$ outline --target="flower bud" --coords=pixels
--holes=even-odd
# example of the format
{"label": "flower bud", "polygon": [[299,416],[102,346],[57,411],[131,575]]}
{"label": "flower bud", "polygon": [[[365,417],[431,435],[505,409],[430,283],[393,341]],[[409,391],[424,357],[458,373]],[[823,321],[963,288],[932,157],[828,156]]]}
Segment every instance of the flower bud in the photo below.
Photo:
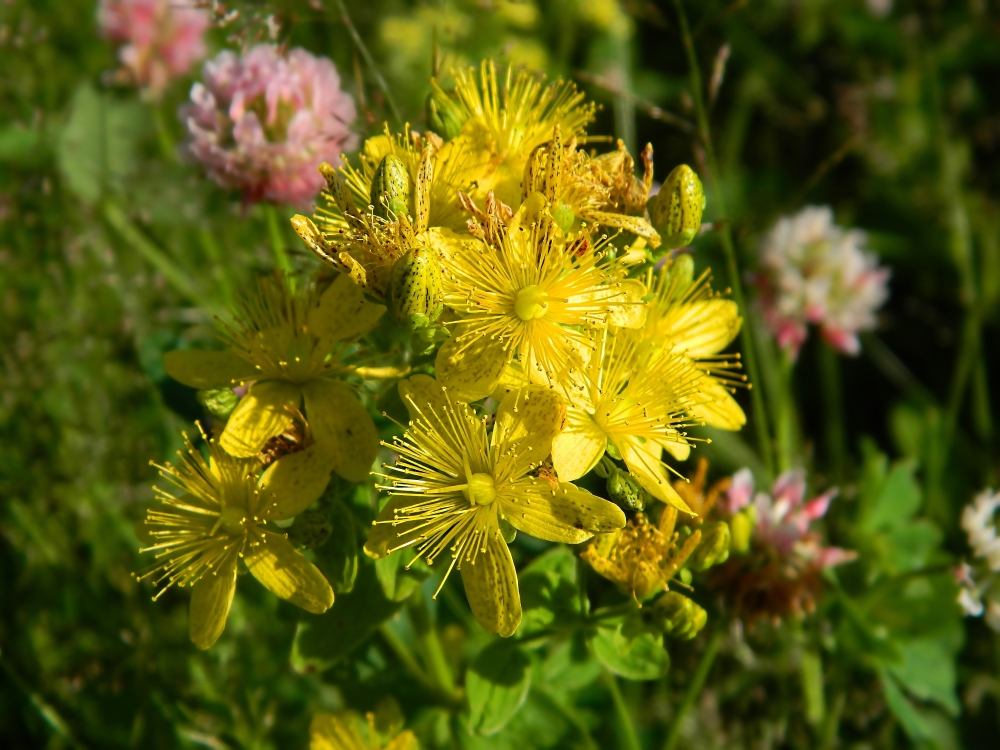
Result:
{"label": "flower bud", "polygon": [[387,154],[381,161],[373,174],[370,192],[370,197],[374,215],[390,221],[399,216],[408,214],[411,192],[411,177],[408,169],[401,159],[392,154]]}
{"label": "flower bud", "polygon": [[703,524],[701,528],[703,538],[688,560],[688,567],[697,572],[703,571],[715,565],[725,562],[728,558],[730,546],[730,529],[724,521],[715,521]]}
{"label": "flower bud", "polygon": [[460,135],[466,118],[464,114],[452,99],[442,90],[435,86],[429,95],[426,104],[428,124],[431,130],[446,140],[454,139]]}
{"label": "flower bud", "polygon": [[240,401],[240,397],[229,387],[202,389],[196,392],[197,400],[211,417],[221,422],[226,422],[233,411]]}
{"label": "flower bud", "polygon": [[749,549],[756,518],[756,510],[754,506],[749,506],[731,517],[729,521],[731,540],[730,546],[731,550],[739,554],[745,554]]}
{"label": "flower bud", "polygon": [[322,546],[329,538],[333,529],[331,522],[321,513],[303,513],[296,518],[294,524],[287,529],[288,540],[298,549],[311,549]]}
{"label": "flower bud", "polygon": [[625,511],[640,511],[645,508],[646,500],[645,492],[639,483],[628,473],[615,468],[609,472],[606,485],[607,491],[610,499]]}
{"label": "flower bud", "polygon": [[442,275],[438,259],[430,249],[422,247],[411,249],[393,265],[390,291],[392,311],[396,321],[412,332],[426,328],[437,319],[443,310],[442,291]]}
{"label": "flower bud", "polygon": [[509,544],[513,543],[517,535],[517,529],[504,518],[500,517],[498,521],[498,525],[501,535],[506,543]]}
{"label": "flower bud", "polygon": [[664,270],[666,288],[671,289],[671,298],[681,300],[684,294],[689,288],[693,282],[694,276],[694,261],[690,254],[682,253],[673,258],[665,265]]}
{"label": "flower bud", "polygon": [[697,174],[688,165],[680,165],[671,172],[657,195],[648,201],[647,206],[652,224],[660,234],[662,242],[659,251],[663,251],[683,247],[691,243],[700,228],[702,215],[706,201],[701,182]]}
{"label": "flower bud", "polygon": [[689,640],[694,638],[707,622],[707,613],[705,609],[690,599],[674,591],[668,591],[656,600],[652,609],[652,616],[661,626],[664,633],[674,638]]}

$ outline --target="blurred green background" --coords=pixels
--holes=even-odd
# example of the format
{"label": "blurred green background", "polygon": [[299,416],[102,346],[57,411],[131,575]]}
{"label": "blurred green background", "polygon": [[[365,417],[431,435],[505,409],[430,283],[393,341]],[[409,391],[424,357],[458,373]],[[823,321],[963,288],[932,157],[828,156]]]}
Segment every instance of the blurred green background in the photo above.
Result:
{"label": "blurred green background", "polygon": [[[130,575],[139,566],[134,526],[152,500],[153,467],[179,447],[179,431],[202,413],[191,392],[164,377],[161,354],[207,335],[193,325],[207,322],[286,248],[299,269],[315,268],[286,223],[290,210],[259,206],[248,211],[176,155],[182,130],[174,112],[186,98],[191,80],[176,81],[158,103],[114,82],[115,48],[98,34],[94,0],[6,0],[0,4],[0,667],[0,744],[13,748],[305,748],[311,713],[350,705],[364,712],[390,689],[428,747],[594,747],[619,747],[607,693],[585,666],[542,665],[545,688],[500,736],[458,740],[446,712],[393,668],[392,655],[376,637],[323,673],[288,661],[299,614],[258,587],[241,586],[224,639],[202,654],[187,641],[187,595],[174,591],[155,604]],[[761,387],[774,422],[787,426],[787,448],[817,487],[844,487],[827,527],[833,541],[861,552],[812,618],[755,634],[754,653],[725,648],[683,734],[682,747],[996,747],[1000,731],[1000,644],[980,620],[961,621],[948,571],[967,551],[958,516],[976,491],[997,481],[995,374],[1000,368],[997,304],[1000,282],[1000,7],[996,0],[707,0],[686,4],[701,72],[707,82],[725,44],[729,55],[709,113],[722,195],[710,194],[706,218],[732,226],[743,271],[754,270],[757,239],[778,217],[810,203],[832,205],[841,224],[863,228],[892,276],[890,301],[858,358],[840,358],[833,390],[814,336],[791,371],[763,345]],[[706,151],[696,138],[688,65],[673,2],[633,0],[352,0],[345,4],[391,94],[392,104],[348,33],[337,2],[294,0],[280,3],[240,3],[242,21],[210,33],[213,51],[257,38],[271,12],[280,23],[280,41],[331,57],[360,108],[356,129],[364,136],[399,118],[421,130],[435,45],[443,68],[489,57],[575,79],[602,107],[592,132],[619,136],[634,151],[652,142],[661,179],[679,162],[706,174]],[[658,744],[704,644],[674,648],[666,681],[625,685],[643,743]],[[739,436],[721,436],[707,451],[718,473],[756,464],[750,429]],[[696,263],[714,268],[718,289],[728,284],[716,232],[697,240]],[[816,705],[810,675],[801,654],[820,654],[825,700]],[[877,505],[884,522],[863,519]]]}

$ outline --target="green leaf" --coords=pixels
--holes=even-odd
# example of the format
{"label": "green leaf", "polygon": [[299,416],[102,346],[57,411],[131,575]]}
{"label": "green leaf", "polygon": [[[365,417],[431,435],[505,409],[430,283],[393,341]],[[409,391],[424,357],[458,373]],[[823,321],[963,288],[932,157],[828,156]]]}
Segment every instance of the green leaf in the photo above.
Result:
{"label": "green leaf", "polygon": [[956,680],[955,658],[957,653],[945,640],[938,637],[899,642],[903,657],[901,664],[889,666],[889,670],[906,689],[908,693],[922,700],[932,701],[940,705],[952,716],[957,716],[960,710],[959,702],[955,692]]}
{"label": "green leaf", "polygon": [[301,618],[292,645],[291,663],[294,669],[301,673],[321,672],[334,666],[358,646],[368,639],[380,625],[397,611],[401,604],[385,597],[376,577],[374,565],[364,565],[359,570],[354,588],[350,593],[337,597],[333,606],[325,614]]}
{"label": "green leaf", "polygon": [[140,104],[118,102],[109,96],[100,94],[88,84],[83,84],[76,91],[72,100],[69,118],[58,139],[57,150],[58,163],[70,190],[87,203],[94,204],[109,190],[119,189],[132,170],[137,143],[144,129],[144,111]]}
{"label": "green leaf", "polygon": [[917,741],[928,739],[929,735],[928,730],[923,718],[915,706],[906,696],[891,675],[884,669],[880,669],[881,682],[883,686],[887,704],[894,715],[900,723],[906,733],[912,740]]}
{"label": "green leaf", "polygon": [[314,550],[317,566],[324,574],[337,594],[352,592],[358,569],[358,549],[357,534],[353,514],[342,501],[334,499],[324,510],[324,515],[333,527],[326,542]]}
{"label": "green leaf", "polygon": [[543,630],[558,620],[564,621],[577,619],[581,612],[577,576],[577,562],[572,552],[566,546],[558,546],[538,557],[519,574],[519,582],[522,610],[522,621],[518,631],[523,635]]}
{"label": "green leaf", "polygon": [[918,519],[898,528],[893,529],[886,535],[885,544],[886,561],[895,569],[901,571],[917,570],[925,566],[933,552],[941,545],[943,534],[934,523],[926,519]]}
{"label": "green leaf", "polygon": [[576,632],[572,638],[559,643],[541,665],[541,674],[548,691],[561,694],[565,691],[577,690],[593,683],[601,674],[601,665],[591,657],[582,633]]}
{"label": "green leaf", "polygon": [[[914,478],[915,464],[908,460],[895,463],[881,484],[862,527],[864,531],[871,532],[884,529],[893,529],[902,526],[919,510],[921,503],[921,495],[919,486]],[[866,487],[866,494],[871,490]]]}
{"label": "green leaf", "polygon": [[601,626],[594,631],[589,640],[590,647],[596,658],[613,673],[629,680],[653,680],[662,677],[669,668],[670,661],[669,656],[662,643],[662,637],[648,633],[643,633],[633,638],[629,638],[622,634],[622,624],[611,626]]}
{"label": "green leaf", "polygon": [[416,554],[411,550],[405,549],[393,553],[375,561],[374,566],[378,581],[381,586],[385,596],[392,601],[401,602],[407,598],[430,574],[430,568],[421,561],[415,562],[407,569],[406,565]]}
{"label": "green leaf", "polygon": [[531,659],[514,643],[504,640],[497,640],[485,647],[471,664],[466,674],[466,690],[470,706],[469,727],[478,734],[488,736],[499,732],[512,718],[525,701],[531,684]]}

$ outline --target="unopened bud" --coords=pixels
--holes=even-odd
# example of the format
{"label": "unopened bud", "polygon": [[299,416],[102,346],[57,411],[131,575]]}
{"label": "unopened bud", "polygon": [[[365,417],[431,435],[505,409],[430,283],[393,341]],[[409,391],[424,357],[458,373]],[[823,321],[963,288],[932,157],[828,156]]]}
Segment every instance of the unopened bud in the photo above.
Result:
{"label": "unopened bud", "polygon": [[688,165],[680,165],[670,173],[657,195],[648,201],[647,206],[652,224],[660,234],[662,243],[659,250],[664,251],[683,247],[691,243],[699,230],[706,201],[701,182],[697,174]]}
{"label": "unopened bud", "polygon": [[511,544],[515,540],[517,533],[517,529],[504,518],[500,517],[498,522],[498,526],[502,537],[507,544]]}
{"label": "unopened bud", "polygon": [[610,499],[624,510],[633,511],[639,511],[644,510],[646,502],[646,495],[644,490],[635,478],[628,473],[616,467],[609,472],[606,484],[606,488]]}
{"label": "unopened bud", "polygon": [[387,154],[381,161],[373,174],[370,192],[370,197],[374,215],[391,221],[396,217],[408,214],[411,191],[411,178],[407,167],[400,158],[392,154]]}
{"label": "unopened bud", "polygon": [[426,328],[438,318],[443,310],[442,289],[442,275],[439,261],[433,251],[427,248],[422,247],[412,249],[393,265],[390,290],[392,312],[397,322],[409,330],[416,331]]}
{"label": "unopened bud", "polygon": [[466,117],[462,110],[448,94],[435,85],[428,97],[426,102],[428,124],[431,130],[447,141],[458,137],[461,133]]}
{"label": "unopened bud", "polygon": [[694,571],[703,571],[715,565],[720,564],[728,559],[730,544],[730,529],[724,521],[705,522],[701,527],[702,536],[701,541],[688,560],[688,567]]}
{"label": "unopened bud", "polygon": [[694,638],[707,622],[707,613],[705,609],[690,599],[674,591],[667,591],[655,601],[652,610],[652,616],[659,621],[664,633],[673,638],[688,640]]}
{"label": "unopened bud", "polygon": [[756,509],[752,506],[748,506],[730,518],[729,523],[731,538],[730,549],[739,554],[744,554],[749,550],[756,519]]}
{"label": "unopened bud", "polygon": [[226,422],[240,401],[240,397],[230,387],[221,387],[198,390],[195,397],[212,418],[222,422]]}
{"label": "unopened bud", "polygon": [[333,529],[331,522],[321,513],[303,513],[296,518],[294,524],[287,529],[288,539],[298,549],[311,549],[322,546],[329,538]]}

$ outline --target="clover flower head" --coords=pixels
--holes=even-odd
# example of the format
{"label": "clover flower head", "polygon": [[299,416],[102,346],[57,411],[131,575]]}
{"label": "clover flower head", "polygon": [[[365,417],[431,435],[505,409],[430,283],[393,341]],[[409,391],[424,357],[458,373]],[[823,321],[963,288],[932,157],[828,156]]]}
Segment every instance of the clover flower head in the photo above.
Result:
{"label": "clover flower head", "polygon": [[877,256],[865,250],[865,233],[855,229],[848,230],[834,224],[832,210],[828,207],[808,206],[794,216],[781,218],[764,238],[760,248],[762,272],[757,279],[761,292],[760,304],[766,321],[781,346],[796,354],[807,336],[807,324],[818,324],[823,337],[838,350],[848,354],[857,354],[860,348],[858,333],[875,328],[877,311],[887,298],[888,269],[879,267]]}
{"label": "clover flower head", "polygon": [[204,65],[204,81],[193,85],[190,103],[181,108],[180,115],[188,134],[184,152],[204,166],[210,177],[223,187],[241,190],[244,202],[270,201],[307,208],[325,184],[317,169],[323,161],[336,163],[344,151],[354,148],[357,138],[349,129],[356,115],[354,101],[341,89],[339,76],[331,60],[297,48],[284,53],[277,46],[261,44],[240,55],[226,49]]}
{"label": "clover flower head", "polygon": [[985,560],[991,572],[1000,572],[1000,540],[997,533],[997,526],[994,516],[1000,505],[1000,494],[988,489],[975,496],[972,504],[967,505],[963,511],[961,525],[967,535],[969,544],[975,557]]}
{"label": "clover flower head", "polygon": [[195,62],[205,57],[206,49],[203,37],[209,23],[209,16],[204,10],[196,8],[191,0],[101,0],[98,11],[98,19],[102,32],[107,38],[120,43],[119,58],[135,83],[147,91],[153,97],[159,96],[171,80],[187,73]]}

